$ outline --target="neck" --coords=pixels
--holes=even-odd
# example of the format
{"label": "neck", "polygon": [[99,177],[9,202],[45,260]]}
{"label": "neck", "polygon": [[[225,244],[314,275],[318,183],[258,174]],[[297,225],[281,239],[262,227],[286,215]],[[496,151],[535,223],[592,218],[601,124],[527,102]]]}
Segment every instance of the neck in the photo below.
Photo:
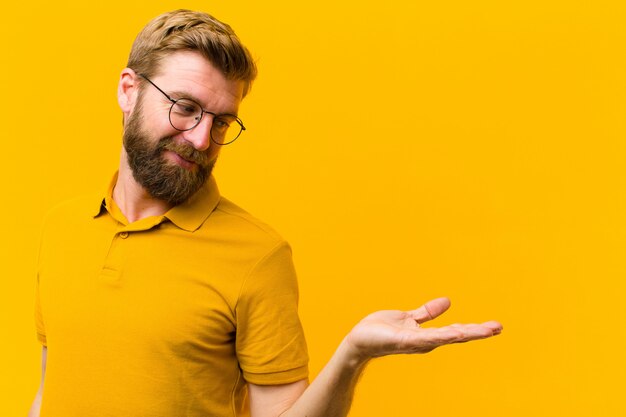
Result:
{"label": "neck", "polygon": [[173,206],[163,201],[152,197],[140,184],[136,182],[132,174],[132,171],[127,162],[127,156],[125,151],[122,147],[118,177],[112,195],[113,199],[129,223],[137,221],[150,216],[160,216],[167,212]]}

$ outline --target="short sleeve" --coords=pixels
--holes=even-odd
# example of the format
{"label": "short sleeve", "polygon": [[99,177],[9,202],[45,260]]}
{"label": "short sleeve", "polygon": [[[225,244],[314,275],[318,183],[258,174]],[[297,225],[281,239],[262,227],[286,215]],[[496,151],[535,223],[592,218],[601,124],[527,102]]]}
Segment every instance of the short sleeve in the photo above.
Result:
{"label": "short sleeve", "polygon": [[278,245],[267,255],[255,265],[248,275],[242,287],[235,311],[237,324],[236,343],[237,356],[246,381],[260,385],[284,384],[308,378],[308,356],[304,334],[298,315],[298,287],[290,246],[284,242]]}

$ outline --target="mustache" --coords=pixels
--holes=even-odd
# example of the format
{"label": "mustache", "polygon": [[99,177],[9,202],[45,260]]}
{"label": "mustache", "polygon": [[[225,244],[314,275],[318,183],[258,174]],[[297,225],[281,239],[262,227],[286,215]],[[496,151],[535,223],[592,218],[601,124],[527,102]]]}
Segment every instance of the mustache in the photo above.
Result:
{"label": "mustache", "polygon": [[207,154],[194,148],[193,146],[187,144],[177,143],[172,137],[167,137],[160,140],[158,146],[159,151],[169,150],[176,153],[186,160],[193,162],[200,166],[205,167],[209,165],[209,158]]}

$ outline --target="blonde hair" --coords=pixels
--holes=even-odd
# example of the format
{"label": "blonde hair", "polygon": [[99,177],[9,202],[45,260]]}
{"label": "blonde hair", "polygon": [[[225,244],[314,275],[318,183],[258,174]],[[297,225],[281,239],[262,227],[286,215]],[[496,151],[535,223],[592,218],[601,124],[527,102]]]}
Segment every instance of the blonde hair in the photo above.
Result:
{"label": "blonde hair", "polygon": [[223,73],[226,78],[244,82],[244,97],[248,92],[257,74],[257,69],[249,51],[242,43],[230,26],[208,14],[201,12],[181,9],[159,15],[147,24],[137,36],[132,46],[127,66],[136,72],[150,77],[158,73],[161,60],[173,52],[186,50],[198,52]]}

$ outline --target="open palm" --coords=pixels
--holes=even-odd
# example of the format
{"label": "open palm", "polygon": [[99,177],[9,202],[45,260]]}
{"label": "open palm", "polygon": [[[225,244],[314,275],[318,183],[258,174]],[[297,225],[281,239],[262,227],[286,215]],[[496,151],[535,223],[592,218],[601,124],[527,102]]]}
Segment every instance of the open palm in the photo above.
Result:
{"label": "open palm", "polygon": [[370,358],[394,354],[427,353],[440,346],[455,343],[459,343],[486,338],[499,334],[503,328],[499,322],[491,321],[480,324],[454,324],[442,327],[436,327],[422,328],[420,325],[439,316],[451,306],[448,298],[439,298],[430,301],[415,310],[410,311],[390,310],[378,311],[367,316],[356,325],[347,337],[347,341],[362,358]]}

